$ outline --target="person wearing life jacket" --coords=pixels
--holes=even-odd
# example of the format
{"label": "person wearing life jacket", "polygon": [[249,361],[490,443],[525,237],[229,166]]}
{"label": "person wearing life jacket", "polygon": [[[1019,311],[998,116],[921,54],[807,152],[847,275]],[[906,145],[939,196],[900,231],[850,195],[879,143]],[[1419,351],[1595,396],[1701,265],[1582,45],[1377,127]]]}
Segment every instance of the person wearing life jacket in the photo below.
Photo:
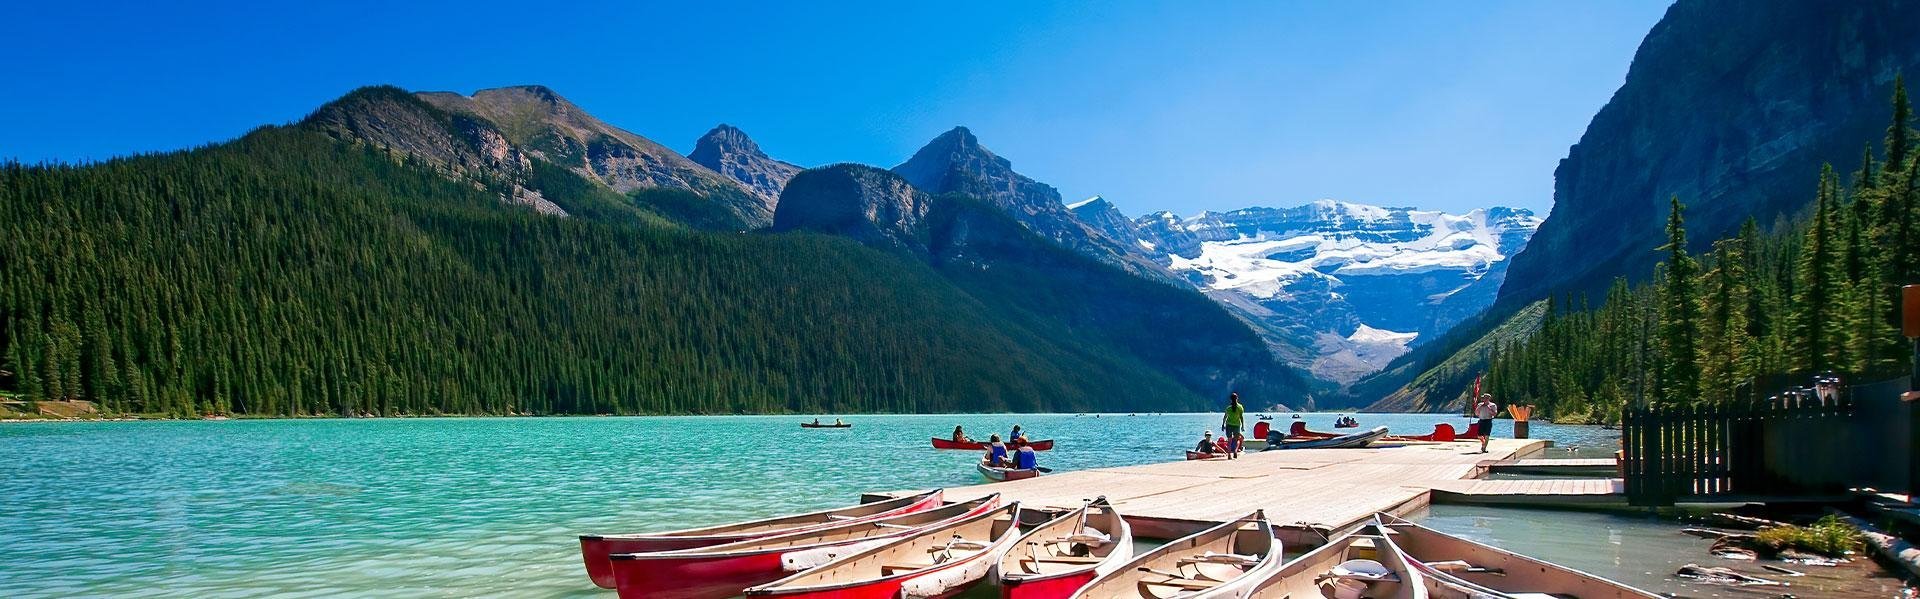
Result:
{"label": "person wearing life jacket", "polygon": [[1007,447],[1003,444],[999,435],[995,434],[990,436],[988,449],[985,458],[988,465],[994,467],[1003,467],[1007,464],[1008,452]]}
{"label": "person wearing life jacket", "polygon": [[1204,431],[1203,438],[1195,448],[1196,452],[1208,454],[1212,454],[1215,452],[1217,445],[1211,430]]}
{"label": "person wearing life jacket", "polygon": [[1037,468],[1037,453],[1023,437],[1016,440],[1017,450],[1014,455],[1014,467],[1018,469],[1029,470]]}
{"label": "person wearing life jacket", "polygon": [[1010,442],[1015,441],[1025,436],[1020,425],[1016,424],[1012,428],[1010,433],[1006,439]]}

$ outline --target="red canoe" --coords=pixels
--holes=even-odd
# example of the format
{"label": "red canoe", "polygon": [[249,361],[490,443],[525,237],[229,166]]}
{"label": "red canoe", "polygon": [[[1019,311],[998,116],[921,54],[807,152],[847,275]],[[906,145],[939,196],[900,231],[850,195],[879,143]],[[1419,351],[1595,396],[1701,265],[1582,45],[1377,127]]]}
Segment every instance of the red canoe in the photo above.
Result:
{"label": "red canoe", "polygon": [[583,559],[590,579],[601,588],[614,588],[616,584],[609,560],[611,554],[666,551],[710,546],[854,522],[867,521],[907,513],[927,510],[939,506],[942,501],[942,491],[936,490],[921,495],[816,512],[700,528],[655,533],[612,535],[583,535],[579,537]]}
{"label": "red canoe", "polygon": [[974,500],[892,517],[708,547],[675,551],[613,555],[611,561],[619,597],[631,599],[713,599],[739,596],[748,587],[768,583],[844,555],[855,553],[914,534],[929,527],[940,526],[999,508],[998,494]]}
{"label": "red canoe", "polygon": [[1133,539],[1131,528],[1103,496],[1090,504],[1031,530],[1018,540],[1000,561],[997,569],[1002,599],[1064,599],[1099,575],[1116,570],[1133,558]]}
{"label": "red canoe", "polygon": [[[1426,435],[1389,435],[1379,440],[1383,441],[1453,441],[1457,439],[1454,429],[1450,424],[1444,423],[1435,424],[1434,431]],[[1323,439],[1344,436],[1343,434],[1309,431],[1303,421],[1293,421],[1288,434],[1288,439]]]}
{"label": "red canoe", "polygon": [[998,509],[939,526],[929,527],[885,545],[841,557],[801,573],[744,591],[747,597],[777,597],[791,599],[938,599],[958,594],[985,578],[1019,536],[1020,504],[1016,502]]}
{"label": "red canoe", "polygon": [[[931,439],[933,447],[937,449],[971,450],[980,451],[986,450],[990,443],[982,441],[973,441],[961,442],[936,437]],[[1028,444],[1036,451],[1047,451],[1053,448],[1054,440],[1048,439],[1046,440],[1033,441]],[[1005,443],[1011,451],[1012,443]]]}
{"label": "red canoe", "polygon": [[1186,460],[1205,460],[1227,458],[1227,453],[1204,453],[1192,450],[1186,450]]}

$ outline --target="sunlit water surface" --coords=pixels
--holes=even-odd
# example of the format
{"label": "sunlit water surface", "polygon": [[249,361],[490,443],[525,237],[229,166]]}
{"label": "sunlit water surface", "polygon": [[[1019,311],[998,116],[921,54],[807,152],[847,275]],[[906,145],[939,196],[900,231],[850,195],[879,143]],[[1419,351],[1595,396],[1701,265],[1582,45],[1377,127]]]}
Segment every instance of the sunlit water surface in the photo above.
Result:
{"label": "sunlit water surface", "polygon": [[[676,528],[848,504],[865,491],[976,484],[972,452],[932,451],[927,438],[947,435],[957,423],[979,438],[1022,423],[1032,438],[1053,438],[1060,449],[1043,454],[1043,465],[1068,470],[1177,460],[1218,415],[1129,415],[1053,415],[844,416],[853,430],[801,430],[796,417],[546,418],[34,423],[0,424],[0,545],[0,597],[122,596],[211,597],[382,595],[387,596],[609,597],[588,582],[578,561],[576,534]],[[1646,571],[1651,581],[1672,570],[1654,555],[1699,544],[1674,538],[1673,528],[1617,516],[1436,507],[1435,525],[1610,574]],[[1618,443],[1615,431],[1535,423],[1533,436],[1557,440],[1566,455],[1603,455]],[[1387,424],[1397,432],[1425,433],[1439,420],[1464,428],[1463,418],[1436,415],[1361,415],[1364,425]],[[1314,429],[1331,430],[1331,414],[1305,414]]]}

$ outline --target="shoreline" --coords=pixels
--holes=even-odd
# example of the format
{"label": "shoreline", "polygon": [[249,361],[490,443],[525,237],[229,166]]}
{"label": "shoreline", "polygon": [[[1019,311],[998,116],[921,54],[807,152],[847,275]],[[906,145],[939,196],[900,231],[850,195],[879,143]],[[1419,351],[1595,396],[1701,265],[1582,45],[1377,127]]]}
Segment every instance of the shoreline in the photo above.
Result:
{"label": "shoreline", "polygon": [[[406,420],[421,419],[612,418],[749,417],[788,417],[811,418],[813,413],[657,413],[653,414],[408,414],[384,416],[294,415],[246,415],[187,418],[157,415],[113,415],[94,417],[45,417],[21,418],[12,416],[0,418],[0,423],[73,422],[179,422],[355,420]],[[1218,415],[1218,412],[1141,412],[1131,413],[1109,412],[897,412],[830,413],[820,415],[844,417],[893,416],[1027,416],[1124,417],[1174,415]],[[1441,419],[1474,420],[1456,413],[1405,412],[1319,411],[1315,412],[1294,412],[1298,414],[1333,415],[1431,415]],[[1548,423],[1558,426],[1607,426],[1599,423],[1557,423],[1534,419],[1534,423]],[[1275,418],[1268,422],[1281,422],[1288,419]],[[1513,422],[1510,418],[1502,417],[1495,420]]]}

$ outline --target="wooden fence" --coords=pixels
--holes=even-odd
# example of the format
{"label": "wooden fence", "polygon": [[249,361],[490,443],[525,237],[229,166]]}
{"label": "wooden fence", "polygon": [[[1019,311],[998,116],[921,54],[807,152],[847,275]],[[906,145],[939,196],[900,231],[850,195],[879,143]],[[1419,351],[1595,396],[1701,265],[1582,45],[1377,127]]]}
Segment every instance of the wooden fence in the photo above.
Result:
{"label": "wooden fence", "polygon": [[1640,506],[1666,506],[1678,500],[1823,494],[1842,492],[1854,481],[1858,469],[1849,465],[1862,461],[1847,436],[1855,410],[1853,394],[1844,390],[1824,397],[1807,390],[1759,400],[1738,400],[1723,405],[1668,407],[1629,407],[1624,416],[1622,465],[1629,504]]}

